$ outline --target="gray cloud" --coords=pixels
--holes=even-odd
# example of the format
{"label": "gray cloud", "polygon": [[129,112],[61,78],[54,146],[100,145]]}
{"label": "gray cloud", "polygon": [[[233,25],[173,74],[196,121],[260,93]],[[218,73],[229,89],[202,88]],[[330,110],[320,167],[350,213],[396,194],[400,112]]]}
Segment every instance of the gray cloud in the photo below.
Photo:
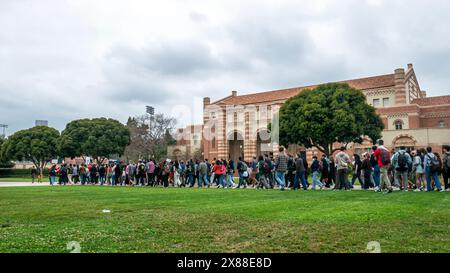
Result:
{"label": "gray cloud", "polygon": [[109,116],[125,122],[128,116],[142,114],[146,105],[154,105],[158,111],[168,113],[183,105],[196,111],[193,117],[183,114],[180,119],[180,125],[201,122],[201,97],[208,96],[215,100],[228,95],[232,89],[244,93],[277,89],[388,73],[413,61],[422,88],[432,95],[447,95],[450,89],[450,37],[447,32],[450,21],[450,4],[446,1],[364,0],[331,1],[327,0],[298,2],[293,0],[267,1],[217,1],[199,4],[195,1],[153,1],[134,0],[130,2],[110,1],[106,7],[99,1],[22,0],[3,3],[0,12],[0,123],[10,124],[9,133],[31,126],[35,119],[48,119],[51,125],[61,130],[70,119],[90,117]]}

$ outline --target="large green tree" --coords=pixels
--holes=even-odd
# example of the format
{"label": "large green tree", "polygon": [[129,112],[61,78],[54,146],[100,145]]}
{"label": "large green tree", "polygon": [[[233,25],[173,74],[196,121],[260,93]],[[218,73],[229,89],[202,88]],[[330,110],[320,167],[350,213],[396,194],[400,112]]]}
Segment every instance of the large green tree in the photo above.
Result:
{"label": "large green tree", "polygon": [[31,161],[42,174],[43,170],[50,161],[58,156],[57,146],[57,142],[60,136],[59,132],[56,129],[44,126],[39,126],[28,129],[19,131],[10,136],[3,144],[1,151],[2,157],[11,159],[12,160],[24,160]]}
{"label": "large green tree", "polygon": [[346,145],[352,142],[361,144],[363,136],[369,136],[373,141],[381,137],[381,133],[384,127],[382,120],[376,113],[375,108],[367,104],[364,94],[360,91],[351,87],[347,84],[343,83],[330,83],[319,86],[312,90],[305,90],[298,95],[289,99],[280,109],[279,114],[280,143],[284,145],[293,144],[298,144],[303,145],[307,148],[315,147],[322,152],[328,155],[333,154],[333,143],[337,142]]}
{"label": "large green tree", "polygon": [[14,164],[8,159],[10,158],[6,158],[2,151],[2,148],[3,144],[6,140],[5,138],[1,137],[0,138],[0,168],[10,168],[14,166]]}
{"label": "large green tree", "polygon": [[94,119],[83,119],[73,121],[67,124],[65,129],[62,131],[60,139],[58,142],[58,148],[62,156],[69,157],[84,157],[89,156],[96,160],[101,165],[105,160],[107,158],[114,155],[121,156],[124,152],[125,147],[130,143],[130,133],[129,129],[118,121],[113,119],[99,118]]}

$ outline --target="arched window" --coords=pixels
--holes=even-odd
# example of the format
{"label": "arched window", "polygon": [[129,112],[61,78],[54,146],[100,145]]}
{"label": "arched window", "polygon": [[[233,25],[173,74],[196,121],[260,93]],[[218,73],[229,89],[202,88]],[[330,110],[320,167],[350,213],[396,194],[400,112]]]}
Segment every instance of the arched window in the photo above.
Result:
{"label": "arched window", "polygon": [[445,128],[446,126],[445,122],[441,120],[440,122],[439,120],[438,127],[441,128]]}
{"label": "arched window", "polygon": [[403,121],[399,120],[398,120],[394,122],[395,128],[395,130],[402,130],[403,128]]}

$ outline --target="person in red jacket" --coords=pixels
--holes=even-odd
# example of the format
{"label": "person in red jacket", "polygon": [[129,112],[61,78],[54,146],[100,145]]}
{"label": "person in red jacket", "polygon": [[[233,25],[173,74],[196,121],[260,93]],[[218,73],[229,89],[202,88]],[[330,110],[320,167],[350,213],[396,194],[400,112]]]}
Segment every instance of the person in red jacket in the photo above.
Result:
{"label": "person in red jacket", "polygon": [[380,168],[381,176],[381,185],[379,190],[377,191],[381,192],[383,188],[387,189],[388,193],[392,193],[392,188],[388,175],[388,170],[391,163],[390,161],[391,157],[389,150],[384,147],[384,141],[380,139],[380,140],[377,141],[378,147],[374,152],[374,156],[377,161]]}
{"label": "person in red jacket", "polygon": [[224,179],[225,169],[221,161],[217,160],[215,165],[214,166],[213,171],[218,180],[218,188],[223,187],[224,187]]}

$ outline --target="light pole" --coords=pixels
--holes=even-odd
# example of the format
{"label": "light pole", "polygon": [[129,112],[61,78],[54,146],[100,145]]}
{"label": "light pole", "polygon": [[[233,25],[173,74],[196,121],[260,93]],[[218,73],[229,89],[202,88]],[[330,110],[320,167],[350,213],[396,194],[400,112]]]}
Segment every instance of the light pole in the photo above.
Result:
{"label": "light pole", "polygon": [[5,138],[6,136],[6,130],[8,127],[8,125],[4,124],[0,124],[0,128],[4,129],[3,130],[2,136],[1,134],[0,137]]}
{"label": "light pole", "polygon": [[149,116],[150,114],[149,126],[149,130],[148,134],[150,141],[151,139],[151,134],[152,122],[154,115],[155,111],[154,107],[150,106],[146,106],[146,112]]}

